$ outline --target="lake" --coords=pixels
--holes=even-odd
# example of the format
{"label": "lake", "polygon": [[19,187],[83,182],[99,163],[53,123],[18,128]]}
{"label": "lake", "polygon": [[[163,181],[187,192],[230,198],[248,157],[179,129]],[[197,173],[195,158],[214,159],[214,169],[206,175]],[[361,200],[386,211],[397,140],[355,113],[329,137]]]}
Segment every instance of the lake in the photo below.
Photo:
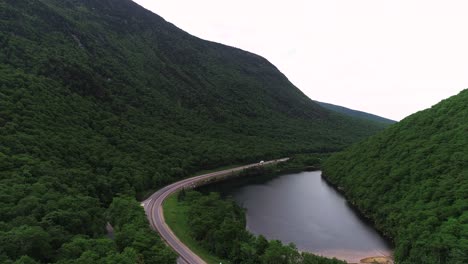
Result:
{"label": "lake", "polygon": [[285,243],[294,243],[299,250],[330,257],[335,257],[352,262],[357,262],[364,257],[390,255],[392,246],[364,219],[349,205],[345,198],[322,178],[320,171],[287,174],[273,178],[241,184],[219,183],[213,185],[207,189],[220,191],[225,195],[231,196],[238,204],[247,209],[246,215],[247,219],[247,229],[255,235],[263,234],[267,239],[277,239]]}

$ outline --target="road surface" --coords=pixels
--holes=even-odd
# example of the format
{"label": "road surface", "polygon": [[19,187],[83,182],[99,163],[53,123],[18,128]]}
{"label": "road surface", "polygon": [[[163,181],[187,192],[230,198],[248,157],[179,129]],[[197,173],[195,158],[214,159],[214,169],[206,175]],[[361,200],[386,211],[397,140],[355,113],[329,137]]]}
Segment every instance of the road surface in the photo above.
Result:
{"label": "road surface", "polygon": [[166,223],[164,217],[162,205],[165,199],[173,193],[183,188],[192,188],[198,185],[202,185],[206,180],[224,176],[252,167],[277,163],[286,161],[290,158],[281,159],[247,165],[220,171],[197,176],[179,181],[163,188],[156,192],[143,202],[143,205],[151,226],[154,230],[158,231],[160,235],[173,250],[179,254],[178,264],[204,264],[207,263],[194,253],[178,239]]}

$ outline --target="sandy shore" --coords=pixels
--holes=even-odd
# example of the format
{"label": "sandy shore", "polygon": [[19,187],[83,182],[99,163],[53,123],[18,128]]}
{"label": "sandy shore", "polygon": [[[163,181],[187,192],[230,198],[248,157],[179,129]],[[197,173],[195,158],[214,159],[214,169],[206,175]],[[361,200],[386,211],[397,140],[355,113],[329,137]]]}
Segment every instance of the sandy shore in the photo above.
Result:
{"label": "sandy shore", "polygon": [[352,264],[378,263],[379,264],[394,264],[391,254],[393,252],[384,252],[376,250],[374,251],[364,251],[342,250],[325,250],[327,251],[315,252],[313,254],[324,256],[324,257],[335,258],[346,261],[347,263]]}
{"label": "sandy shore", "polygon": [[360,260],[360,263],[370,263],[387,264],[393,264],[393,260],[391,257],[385,256],[378,256],[374,257],[368,257]]}

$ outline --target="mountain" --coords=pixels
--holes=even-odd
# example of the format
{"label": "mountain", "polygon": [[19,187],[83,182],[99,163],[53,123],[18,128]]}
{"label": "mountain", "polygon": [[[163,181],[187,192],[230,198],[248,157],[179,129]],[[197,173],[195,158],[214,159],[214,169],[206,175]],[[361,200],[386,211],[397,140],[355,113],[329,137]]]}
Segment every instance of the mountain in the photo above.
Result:
{"label": "mountain", "polygon": [[382,117],[372,114],[356,110],[351,109],[344,107],[332,104],[316,101],[314,101],[318,104],[323,107],[332,111],[333,111],[353,117],[369,120],[377,122],[386,124],[388,125],[396,123],[398,121],[396,121]]}
{"label": "mountain", "polygon": [[[285,156],[295,153],[335,151],[375,133],[383,128],[381,124],[346,117],[323,108],[308,98],[266,59],[245,51],[200,39],[190,35],[129,0],[2,0],[0,6],[0,263],[27,263],[136,263],[172,263],[174,257],[148,227],[145,216],[135,198],[200,170]],[[113,225],[115,240],[104,239],[106,221]]]}
{"label": "mountain", "polygon": [[353,145],[342,152],[331,156],[324,164],[324,176],[341,188],[349,199],[354,204],[367,216],[373,220],[378,228],[395,241],[395,256],[397,263],[405,264],[414,263],[445,263],[455,264],[468,263],[468,89],[459,94],[443,101],[429,109],[413,114],[398,123],[360,143]]}

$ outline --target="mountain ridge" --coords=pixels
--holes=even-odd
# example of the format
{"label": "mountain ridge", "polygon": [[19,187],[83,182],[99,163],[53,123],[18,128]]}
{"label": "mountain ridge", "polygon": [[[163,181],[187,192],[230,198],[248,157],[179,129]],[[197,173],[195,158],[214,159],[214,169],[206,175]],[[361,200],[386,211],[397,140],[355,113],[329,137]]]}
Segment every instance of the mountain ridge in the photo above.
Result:
{"label": "mountain ridge", "polygon": [[343,190],[349,200],[354,204],[367,216],[374,221],[379,229],[394,240],[396,248],[394,254],[397,262],[402,264],[423,263],[466,263],[468,259],[468,195],[468,136],[468,88],[456,95],[444,100],[428,109],[416,113],[383,131],[347,148],[342,152],[333,155],[324,163],[324,175]]}
{"label": "mountain ridge", "polygon": [[380,116],[362,111],[349,108],[329,103],[322,102],[318,101],[314,101],[316,102],[321,106],[327,109],[340,113],[350,116],[358,118],[365,119],[390,125],[393,124],[398,122],[394,120],[393,120]]}

